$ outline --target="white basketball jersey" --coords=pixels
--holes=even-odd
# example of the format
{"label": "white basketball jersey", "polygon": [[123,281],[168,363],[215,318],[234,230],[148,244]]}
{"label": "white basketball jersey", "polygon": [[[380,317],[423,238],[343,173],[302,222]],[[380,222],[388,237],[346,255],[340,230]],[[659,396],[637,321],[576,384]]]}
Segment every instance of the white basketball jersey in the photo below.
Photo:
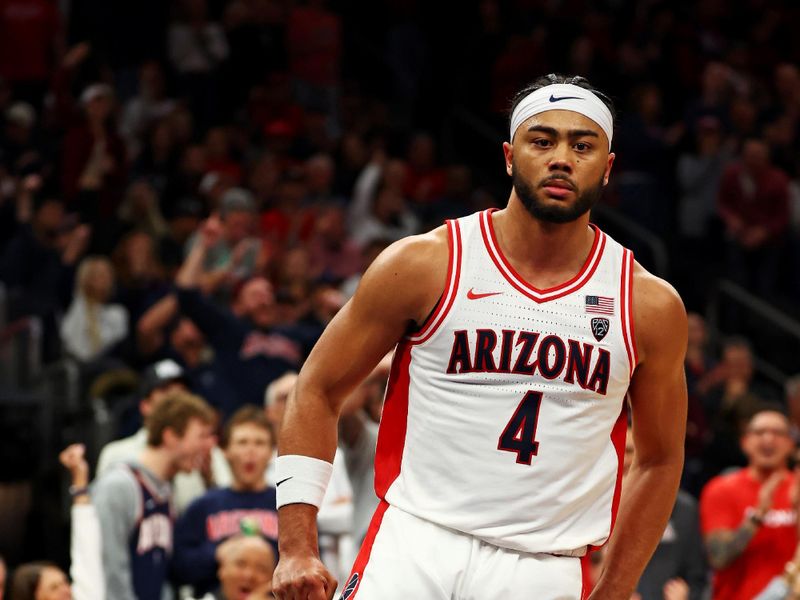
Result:
{"label": "white basketball jersey", "polygon": [[596,228],[593,247],[578,276],[555,288],[539,290],[526,283],[503,256],[493,230],[491,210],[446,223],[451,241],[448,283],[436,309],[421,330],[398,343],[389,381],[376,454],[376,493],[388,503],[421,518],[476,537],[497,546],[531,553],[582,554],[588,546],[602,545],[611,533],[619,499],[622,461],[627,423],[624,399],[636,360],[630,304],[633,254]]}

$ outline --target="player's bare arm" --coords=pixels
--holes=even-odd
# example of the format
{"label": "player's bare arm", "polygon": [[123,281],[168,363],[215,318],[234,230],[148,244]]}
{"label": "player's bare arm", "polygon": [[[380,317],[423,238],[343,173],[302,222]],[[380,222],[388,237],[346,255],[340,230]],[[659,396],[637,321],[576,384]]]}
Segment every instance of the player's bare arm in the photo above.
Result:
{"label": "player's bare arm", "polygon": [[[389,247],[367,270],[354,297],[337,315],[328,326],[300,372],[296,387],[288,402],[280,435],[279,454],[308,456],[331,462],[335,454],[338,416],[347,395],[359,384],[414,323],[421,324],[434,307],[445,286],[449,253],[446,229],[442,227],[428,234],[406,238]],[[318,558],[316,518],[316,506],[298,503],[281,507],[279,511],[279,532],[280,562],[274,576],[274,595],[281,600],[298,598],[323,599],[333,596],[336,584]]]}
{"label": "player's bare arm", "polygon": [[634,325],[639,360],[629,388],[635,451],[634,460],[623,490],[617,523],[609,543],[606,565],[591,599],[629,599],[641,574],[660,540],[674,504],[682,471],[687,405],[684,359],[687,343],[687,322],[685,310],[679,297],[672,287],[648,273],[638,263],[634,272],[633,293]]}

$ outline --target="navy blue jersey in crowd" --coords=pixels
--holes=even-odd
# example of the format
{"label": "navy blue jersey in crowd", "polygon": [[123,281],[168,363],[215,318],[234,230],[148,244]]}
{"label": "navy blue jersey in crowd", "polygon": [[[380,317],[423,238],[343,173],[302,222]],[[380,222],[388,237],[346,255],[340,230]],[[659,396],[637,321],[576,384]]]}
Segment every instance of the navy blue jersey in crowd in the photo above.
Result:
{"label": "navy blue jersey in crowd", "polygon": [[178,297],[181,311],[198,326],[214,349],[216,366],[225,374],[225,378],[236,392],[237,405],[222,412],[229,414],[245,404],[263,405],[265,388],[273,381],[288,371],[297,371],[316,339],[308,339],[300,328],[284,326],[263,330],[256,327],[247,320],[237,317],[227,309],[222,309],[195,289],[178,289]]}
{"label": "navy blue jersey in crowd", "polygon": [[277,559],[278,526],[275,488],[268,487],[261,492],[238,492],[228,488],[211,490],[190,504],[175,526],[175,549],[173,561],[173,570],[179,582],[192,585],[196,596],[209,592],[217,586],[217,565],[215,557],[216,548],[224,540],[240,532],[242,519],[247,519],[257,525],[262,535],[272,545]]}
{"label": "navy blue jersey in crowd", "polygon": [[170,498],[161,496],[149,485],[147,479],[135,466],[128,464],[138,484],[141,495],[141,511],[136,525],[131,532],[129,540],[129,547],[132,582],[136,597],[141,600],[161,599],[162,590],[168,578],[169,566],[169,558],[172,551],[173,531]]}

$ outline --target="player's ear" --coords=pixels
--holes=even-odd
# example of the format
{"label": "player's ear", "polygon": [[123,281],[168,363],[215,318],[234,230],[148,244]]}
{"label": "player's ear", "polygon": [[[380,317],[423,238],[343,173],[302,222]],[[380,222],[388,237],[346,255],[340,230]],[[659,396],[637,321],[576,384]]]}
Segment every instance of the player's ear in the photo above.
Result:
{"label": "player's ear", "polygon": [[505,159],[507,175],[512,176],[513,148],[512,144],[508,142],[503,142],[503,150]]}
{"label": "player's ear", "polygon": [[612,168],[615,158],[615,153],[609,152],[606,168],[604,173],[603,182],[604,186],[608,184],[609,179]]}

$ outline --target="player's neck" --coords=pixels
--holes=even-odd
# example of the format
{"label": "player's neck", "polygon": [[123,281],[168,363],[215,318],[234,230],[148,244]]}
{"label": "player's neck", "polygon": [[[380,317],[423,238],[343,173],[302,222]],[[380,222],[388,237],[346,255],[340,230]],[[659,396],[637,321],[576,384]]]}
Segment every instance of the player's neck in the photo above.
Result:
{"label": "player's neck", "polygon": [[570,223],[557,224],[540,221],[532,216],[519,201],[510,201],[507,208],[494,214],[493,224],[500,248],[504,254],[511,262],[513,267],[535,287],[544,288],[563,283],[551,280],[562,278],[566,281],[580,270],[587,258],[594,242],[595,233],[588,227],[589,218],[587,214]]}
{"label": "player's neck", "polygon": [[140,456],[140,463],[159,478],[165,481],[171,481],[177,472],[174,457],[166,449],[147,446],[142,452]]}

